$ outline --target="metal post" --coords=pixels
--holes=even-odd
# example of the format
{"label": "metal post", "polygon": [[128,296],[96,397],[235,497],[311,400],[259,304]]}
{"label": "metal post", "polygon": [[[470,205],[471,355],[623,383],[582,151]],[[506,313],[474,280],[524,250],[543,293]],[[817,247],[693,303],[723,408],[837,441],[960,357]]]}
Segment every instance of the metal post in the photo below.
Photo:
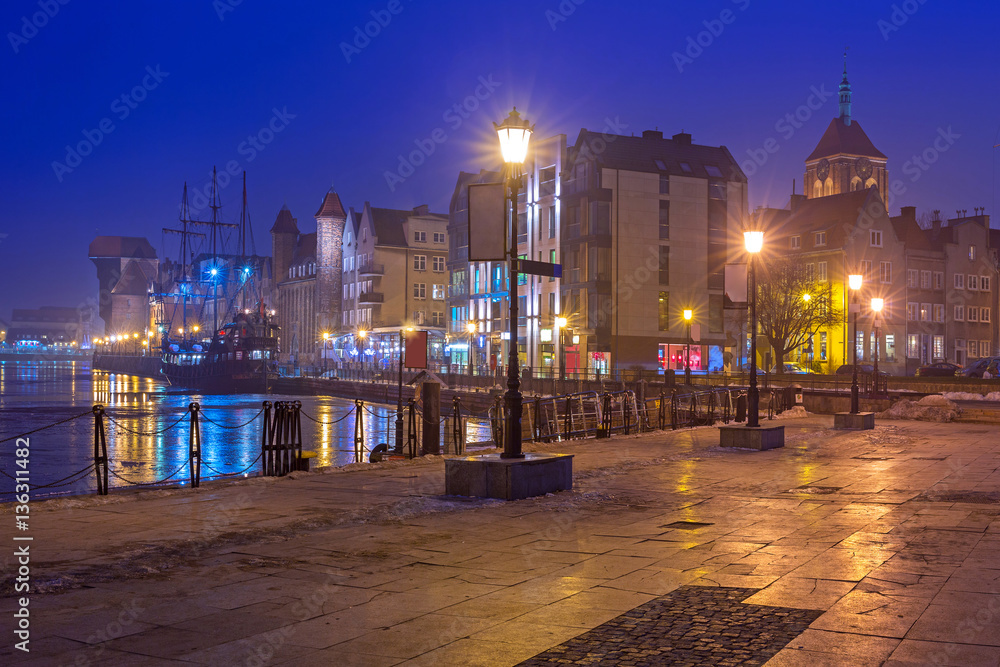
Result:
{"label": "metal post", "polygon": [[751,327],[750,376],[748,402],[748,414],[747,427],[759,427],[759,395],[757,381],[756,341],[757,327],[756,296],[756,263],[755,253],[750,253],[749,264]]}
{"label": "metal post", "polygon": [[399,353],[398,376],[398,389],[396,419],[395,424],[396,429],[395,438],[395,455],[403,456],[403,418],[402,395],[403,363],[404,330],[401,329],[399,335]]}
{"label": "metal post", "polygon": [[878,366],[878,358],[879,338],[878,313],[876,313],[874,320],[874,334],[873,367],[871,391],[870,398],[875,398],[879,395],[878,388],[878,375],[879,371]]}
{"label": "metal post", "polygon": [[508,390],[505,394],[506,418],[506,429],[502,459],[522,458],[521,426],[523,406],[520,388],[517,333],[518,317],[517,289],[518,285],[517,230],[517,199],[520,181],[520,170],[514,166],[508,165],[507,174],[510,203],[510,213],[509,282],[508,289],[509,311],[509,329],[507,383]]}
{"label": "metal post", "polygon": [[471,385],[471,379],[474,375],[473,368],[473,357],[474,333],[470,332],[469,336],[468,359],[468,372],[470,379],[470,387]]}
{"label": "metal post", "polygon": [[688,319],[687,326],[686,355],[685,374],[685,384],[690,386],[691,382],[690,355],[691,333],[691,321]]}
{"label": "metal post", "polygon": [[859,397],[858,374],[857,343],[857,322],[858,310],[860,310],[860,305],[858,302],[857,295],[854,295],[854,305],[855,305],[853,317],[854,332],[852,344],[853,350],[853,364],[851,394],[851,414],[859,414]]}
{"label": "metal post", "polygon": [[108,495],[108,460],[105,430],[103,420],[105,414],[104,406],[100,404],[95,404],[92,409],[95,418],[94,439],[94,464],[97,483],[97,495]]}

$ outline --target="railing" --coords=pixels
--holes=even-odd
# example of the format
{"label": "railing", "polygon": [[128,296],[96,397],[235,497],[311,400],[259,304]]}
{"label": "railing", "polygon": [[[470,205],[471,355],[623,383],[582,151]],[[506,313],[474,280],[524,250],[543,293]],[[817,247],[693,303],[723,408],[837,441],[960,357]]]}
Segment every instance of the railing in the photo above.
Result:
{"label": "railing", "polygon": [[384,275],[385,271],[384,265],[371,262],[369,262],[359,266],[357,270],[359,275]]}
{"label": "railing", "polygon": [[373,292],[365,292],[358,295],[358,303],[384,303],[385,298],[383,293]]}

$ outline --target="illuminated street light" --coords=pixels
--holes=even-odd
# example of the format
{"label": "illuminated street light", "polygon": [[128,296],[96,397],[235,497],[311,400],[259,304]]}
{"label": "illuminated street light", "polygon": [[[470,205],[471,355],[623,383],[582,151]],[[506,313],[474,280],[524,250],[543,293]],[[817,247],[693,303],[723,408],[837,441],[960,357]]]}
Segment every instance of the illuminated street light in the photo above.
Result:
{"label": "illuminated street light", "polygon": [[748,427],[759,427],[759,395],[757,383],[756,343],[757,329],[756,294],[757,287],[756,278],[756,257],[763,249],[764,231],[744,231],[745,247],[748,253],[750,305],[751,317],[751,353],[750,376],[748,398]]}
{"label": "illuminated street light", "polygon": [[863,276],[860,274],[852,274],[848,276],[849,287],[852,293],[851,303],[849,308],[853,313],[853,319],[854,327],[852,384],[851,389],[851,414],[859,414],[859,409],[858,362],[857,355],[857,316],[860,309],[860,304],[858,300],[858,295],[863,283]]}
{"label": "illuminated street light", "polygon": [[873,354],[873,372],[871,397],[874,398],[878,396],[878,377],[879,373],[878,366],[878,354],[880,333],[879,330],[879,315],[884,306],[884,298],[873,297],[871,300],[871,306],[874,316],[874,321],[873,328],[875,336],[875,340]]}
{"label": "illuminated street light", "polygon": [[686,351],[685,374],[685,384],[690,386],[691,382],[690,356],[691,328],[693,315],[693,311],[690,309],[683,309],[683,318],[686,324]]}

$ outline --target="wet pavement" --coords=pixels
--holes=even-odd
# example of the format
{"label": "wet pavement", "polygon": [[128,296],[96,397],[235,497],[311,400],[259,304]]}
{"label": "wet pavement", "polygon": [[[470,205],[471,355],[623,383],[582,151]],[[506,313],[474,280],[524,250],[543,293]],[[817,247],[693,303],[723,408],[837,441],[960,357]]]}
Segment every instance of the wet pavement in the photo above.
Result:
{"label": "wet pavement", "polygon": [[[443,494],[444,465],[441,457],[201,487],[35,502],[31,509],[31,654],[15,651],[10,640],[0,650],[0,661],[17,664],[438,665],[589,664],[1000,665],[1000,429],[990,425],[879,420],[875,432],[832,431],[832,416],[785,420],[786,448],[764,452],[721,449],[716,428],[547,445],[544,449],[575,454],[575,490],[517,502],[447,498]],[[18,605],[10,585],[16,562],[5,555],[6,582],[0,612],[8,620]],[[15,522],[12,508],[5,506],[0,521]]]}

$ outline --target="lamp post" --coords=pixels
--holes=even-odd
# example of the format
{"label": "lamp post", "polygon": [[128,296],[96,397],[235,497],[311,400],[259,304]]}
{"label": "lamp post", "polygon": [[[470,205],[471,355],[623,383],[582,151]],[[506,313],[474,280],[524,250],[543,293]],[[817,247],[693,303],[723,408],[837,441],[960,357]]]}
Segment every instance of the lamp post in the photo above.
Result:
{"label": "lamp post", "polygon": [[565,380],[565,339],[564,341],[565,329],[569,323],[567,317],[557,317],[555,320],[555,325],[558,337],[559,353],[558,361],[559,365],[559,377],[560,381]]}
{"label": "lamp post", "polygon": [[323,344],[322,351],[323,363],[322,365],[323,371],[324,378],[327,371],[327,357],[328,359],[327,350],[328,342],[330,338],[330,332],[323,332],[322,335]]}
{"label": "lamp post", "polygon": [[879,331],[879,315],[884,306],[884,298],[873,297],[871,301],[871,306],[874,316],[874,322],[873,326],[874,332],[873,366],[871,398],[876,398],[878,394],[878,376],[879,372],[878,365],[878,353],[880,332]]}
{"label": "lamp post", "polygon": [[691,331],[693,312],[691,309],[683,309],[683,315],[686,325],[686,351],[685,374],[685,384],[690,386],[691,382],[690,355]]}
{"label": "lamp post", "polygon": [[857,353],[857,318],[860,307],[858,300],[858,293],[862,286],[863,282],[863,276],[859,274],[852,274],[848,276],[849,285],[852,295],[850,309],[853,313],[853,360],[851,395],[851,414],[859,414],[859,409],[858,364]]}
{"label": "lamp post", "polygon": [[399,347],[398,380],[397,409],[395,424],[395,454],[399,455],[403,455],[403,419],[402,396],[402,388],[404,356],[405,332],[413,329],[408,327],[399,331]]}
{"label": "lamp post", "polygon": [[515,107],[501,125],[495,125],[505,166],[505,177],[509,200],[509,218],[510,230],[508,256],[509,269],[508,274],[509,328],[507,382],[508,389],[505,394],[506,422],[504,449],[501,458],[523,458],[521,447],[521,421],[523,408],[519,377],[517,328],[518,324],[517,288],[518,282],[517,227],[517,198],[522,172],[522,166],[526,158],[533,127],[526,120],[522,120]]}
{"label": "lamp post", "polygon": [[473,363],[474,337],[477,330],[477,326],[474,321],[469,321],[465,327],[469,337],[468,356],[468,373],[471,379],[473,376]]}
{"label": "lamp post", "polygon": [[217,296],[217,288],[218,282],[217,278],[218,274],[218,270],[215,266],[209,271],[212,278],[213,286],[213,332],[218,332],[218,320],[217,309],[218,305]]}
{"label": "lamp post", "polygon": [[362,329],[358,331],[358,336],[361,341],[361,348],[363,348],[359,351],[360,361],[360,369],[363,376],[365,369],[365,359],[367,331]]}
{"label": "lamp post", "polygon": [[744,231],[745,248],[749,254],[748,261],[748,270],[750,305],[751,327],[750,377],[748,399],[748,427],[759,427],[759,395],[757,383],[756,343],[757,325],[756,300],[756,256],[762,250],[764,233],[760,231]]}

